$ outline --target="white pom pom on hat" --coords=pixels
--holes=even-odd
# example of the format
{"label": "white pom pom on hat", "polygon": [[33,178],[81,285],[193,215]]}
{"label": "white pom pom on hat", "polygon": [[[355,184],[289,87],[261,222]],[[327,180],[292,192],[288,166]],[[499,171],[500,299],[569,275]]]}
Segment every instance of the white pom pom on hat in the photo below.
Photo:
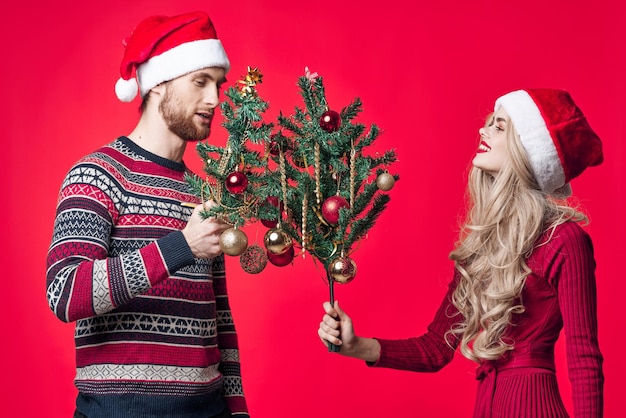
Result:
{"label": "white pom pom on hat", "polygon": [[125,80],[121,78],[116,81],[115,87],[115,91],[116,95],[120,101],[125,102],[130,102],[137,96],[138,90],[138,86],[137,82],[135,78],[131,78],[130,80]]}
{"label": "white pom pom on hat", "polygon": [[139,94],[143,97],[154,87],[163,82],[171,80],[200,69],[211,67],[222,67],[227,73],[230,68],[230,63],[209,16],[202,12],[192,12],[172,17],[164,16],[152,16],[142,21],[124,42],[125,52],[120,68],[120,77],[115,86],[116,95],[120,101],[130,102]]}

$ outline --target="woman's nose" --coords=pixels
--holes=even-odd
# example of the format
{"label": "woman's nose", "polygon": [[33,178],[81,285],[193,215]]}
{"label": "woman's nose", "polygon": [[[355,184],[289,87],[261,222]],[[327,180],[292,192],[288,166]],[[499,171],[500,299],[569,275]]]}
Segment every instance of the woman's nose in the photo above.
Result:
{"label": "woman's nose", "polygon": [[479,134],[481,137],[485,137],[487,136],[487,132],[486,127],[485,129],[484,127],[479,129]]}

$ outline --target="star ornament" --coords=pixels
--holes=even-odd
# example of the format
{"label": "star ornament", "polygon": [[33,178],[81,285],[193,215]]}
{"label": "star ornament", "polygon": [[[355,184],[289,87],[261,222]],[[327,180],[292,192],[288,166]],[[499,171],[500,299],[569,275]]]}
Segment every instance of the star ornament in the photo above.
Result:
{"label": "star ornament", "polygon": [[248,66],[247,74],[242,80],[238,80],[239,88],[241,92],[242,96],[253,95],[256,93],[255,85],[262,83],[263,74],[256,68],[258,67],[252,68]]}
{"label": "star ornament", "polygon": [[259,71],[258,67],[252,68],[248,65],[247,71],[248,73],[246,77],[246,81],[249,83],[254,85],[262,83],[263,74]]}
{"label": "star ornament", "polygon": [[256,90],[251,86],[244,83],[246,82],[238,81],[242,84],[239,86],[241,93],[241,95],[244,97],[248,95],[254,95],[256,92]]}

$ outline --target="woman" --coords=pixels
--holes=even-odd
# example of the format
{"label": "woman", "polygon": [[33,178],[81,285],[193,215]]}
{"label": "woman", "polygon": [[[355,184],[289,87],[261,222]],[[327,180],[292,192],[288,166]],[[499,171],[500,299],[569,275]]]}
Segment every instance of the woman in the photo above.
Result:
{"label": "woman", "polygon": [[480,129],[480,141],[470,174],[468,187],[471,206],[459,240],[450,255],[455,265],[455,275],[428,331],[423,336],[400,340],[366,338],[355,336],[351,319],[338,305],[324,304],[325,313],[318,332],[323,342],[341,345],[340,354],[364,360],[371,366],[425,372],[437,371],[450,362],[457,347],[465,357],[478,363],[478,384],[474,417],[567,417],[555,376],[554,346],[561,330],[565,330],[568,365],[575,417],[601,417],[603,410],[603,385],[602,358],[597,339],[595,265],[591,240],[578,223],[587,220],[586,216],[568,205],[564,198],[571,193],[569,182],[587,167],[600,164],[603,158],[601,142],[567,92],[546,89],[514,91],[499,98],[486,126]]}

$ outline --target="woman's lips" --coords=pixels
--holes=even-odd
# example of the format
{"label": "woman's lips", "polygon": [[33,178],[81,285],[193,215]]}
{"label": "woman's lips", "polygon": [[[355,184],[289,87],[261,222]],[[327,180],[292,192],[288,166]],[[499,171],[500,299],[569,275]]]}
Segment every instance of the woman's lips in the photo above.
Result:
{"label": "woman's lips", "polygon": [[491,150],[491,148],[488,144],[481,140],[478,148],[477,153],[482,153],[487,152]]}

